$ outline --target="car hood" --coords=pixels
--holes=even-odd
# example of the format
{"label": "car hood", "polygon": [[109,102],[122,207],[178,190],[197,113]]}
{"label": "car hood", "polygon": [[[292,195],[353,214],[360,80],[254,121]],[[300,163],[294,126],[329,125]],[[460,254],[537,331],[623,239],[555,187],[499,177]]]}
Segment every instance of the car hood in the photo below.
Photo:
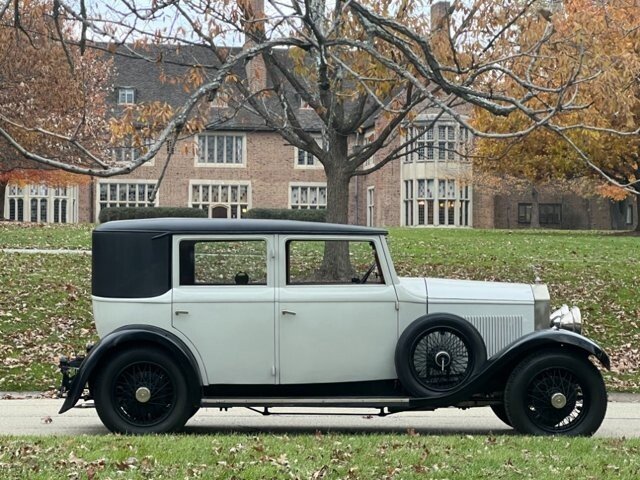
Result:
{"label": "car hood", "polygon": [[493,282],[427,278],[423,280],[426,284],[428,301],[432,303],[444,302],[449,303],[498,303],[521,304],[534,304],[532,286],[528,284]]}

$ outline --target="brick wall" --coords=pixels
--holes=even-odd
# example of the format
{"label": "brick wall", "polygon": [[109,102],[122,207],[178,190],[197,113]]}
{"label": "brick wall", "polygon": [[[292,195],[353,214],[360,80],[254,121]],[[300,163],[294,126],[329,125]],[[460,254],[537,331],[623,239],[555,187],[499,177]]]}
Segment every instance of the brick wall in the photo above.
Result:
{"label": "brick wall", "polygon": [[[637,214],[634,199],[629,199],[623,202],[615,202],[599,197],[582,197],[573,193],[555,191],[549,187],[537,189],[522,193],[516,193],[509,195],[495,195],[494,200],[494,228],[526,228],[588,229],[599,229],[603,230],[618,229],[633,229],[637,221]],[[560,205],[561,211],[561,219],[559,224],[540,224],[540,204],[553,204]],[[527,223],[520,223],[518,217],[518,204],[531,204],[531,221]],[[628,204],[632,210],[632,223],[627,225],[626,218]]]}
{"label": "brick wall", "polygon": [[495,228],[495,219],[494,215],[495,205],[495,196],[490,192],[485,190],[478,186],[474,186],[472,197],[473,212],[472,214],[473,222],[472,224],[474,228]]}
{"label": "brick wall", "polygon": [[[158,193],[158,205],[163,206],[187,206],[189,202],[189,180],[234,181],[249,181],[251,186],[251,207],[282,208],[289,208],[289,183],[327,183],[323,168],[296,168],[295,163],[295,148],[287,144],[278,134],[270,132],[251,132],[246,135],[246,163],[242,166],[231,165],[227,166],[196,166],[196,143],[194,138],[182,141],[178,144]],[[153,165],[140,167],[130,174],[113,178],[108,181],[157,180],[166,160],[166,154],[163,150],[154,160]],[[93,209],[97,205],[94,198]]]}

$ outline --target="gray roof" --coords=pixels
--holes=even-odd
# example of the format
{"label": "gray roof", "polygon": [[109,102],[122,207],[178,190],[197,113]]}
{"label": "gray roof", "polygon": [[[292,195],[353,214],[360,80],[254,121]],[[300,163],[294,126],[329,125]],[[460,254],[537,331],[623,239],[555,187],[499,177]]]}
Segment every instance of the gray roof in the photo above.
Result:
{"label": "gray roof", "polygon": [[107,222],[98,226],[94,231],[99,232],[156,232],[160,234],[202,233],[221,234],[295,234],[366,235],[387,235],[387,231],[383,229],[350,225],[315,222],[306,222],[286,220],[243,219],[172,218],[156,218],[154,219],[124,220]]}
{"label": "gray roof", "polygon": [[[118,50],[118,54],[113,55],[115,73],[114,84],[115,89],[110,99],[116,114],[123,108],[117,105],[118,87],[131,87],[135,89],[135,103],[159,101],[167,103],[173,107],[181,106],[189,96],[182,86],[163,79],[181,78],[187,75],[190,69],[186,64],[202,66],[207,73],[214,74],[219,63],[212,51],[204,46],[175,47],[171,46],[157,46],[152,49],[141,52],[145,56],[159,60],[154,62],[131,56],[121,46]],[[273,131],[258,114],[251,111],[247,105],[234,109],[232,104],[229,108],[212,107],[209,117],[209,128],[218,130]],[[300,109],[297,117],[306,131],[322,131],[323,123],[312,109]],[[243,63],[234,68],[233,73],[241,78],[247,78]],[[300,105],[299,95],[292,91],[288,94],[293,105]],[[276,111],[281,111],[278,100],[273,98],[271,107]],[[286,58],[286,50],[279,49],[279,54]]]}

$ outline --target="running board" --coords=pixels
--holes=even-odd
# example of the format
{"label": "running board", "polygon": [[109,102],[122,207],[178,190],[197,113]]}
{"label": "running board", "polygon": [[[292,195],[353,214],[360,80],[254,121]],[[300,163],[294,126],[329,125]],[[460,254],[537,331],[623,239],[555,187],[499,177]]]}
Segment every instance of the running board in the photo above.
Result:
{"label": "running board", "polygon": [[236,407],[323,407],[346,408],[386,408],[384,407],[397,408],[408,407],[411,399],[402,397],[330,397],[308,398],[275,397],[271,398],[262,397],[250,398],[229,398],[207,397],[201,400],[201,407],[217,407],[221,408]]}

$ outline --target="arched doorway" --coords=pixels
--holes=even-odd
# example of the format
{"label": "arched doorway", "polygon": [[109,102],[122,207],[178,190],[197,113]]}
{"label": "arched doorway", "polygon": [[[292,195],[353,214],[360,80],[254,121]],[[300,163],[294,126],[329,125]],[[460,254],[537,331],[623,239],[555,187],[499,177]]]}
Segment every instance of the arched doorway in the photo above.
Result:
{"label": "arched doorway", "polygon": [[222,206],[217,206],[212,208],[211,214],[211,218],[228,218],[228,207]]}

